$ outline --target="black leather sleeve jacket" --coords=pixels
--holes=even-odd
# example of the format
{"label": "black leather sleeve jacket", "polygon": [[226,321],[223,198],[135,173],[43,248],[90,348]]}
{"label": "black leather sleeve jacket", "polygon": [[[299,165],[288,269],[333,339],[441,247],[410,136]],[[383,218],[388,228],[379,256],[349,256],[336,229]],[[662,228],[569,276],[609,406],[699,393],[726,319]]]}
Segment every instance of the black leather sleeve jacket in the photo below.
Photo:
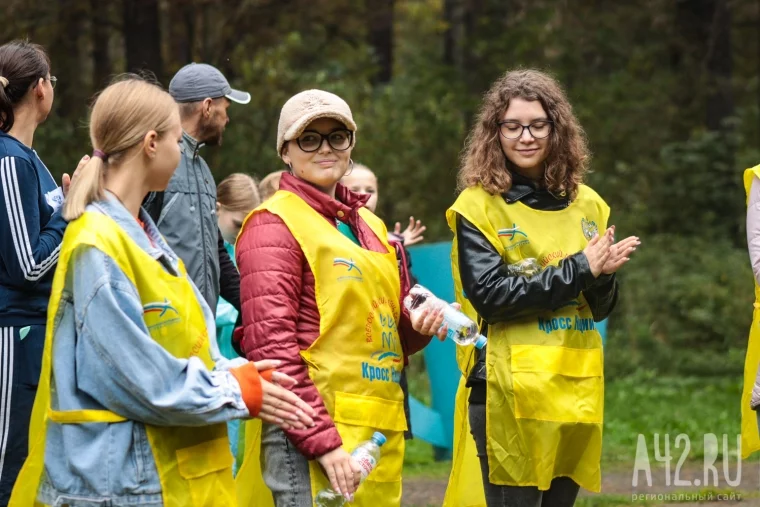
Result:
{"label": "black leather sleeve jacket", "polygon": [[[482,319],[488,324],[507,322],[537,313],[554,310],[583,293],[588,303],[595,321],[601,321],[608,317],[617,302],[618,286],[615,275],[603,275],[595,279],[584,254],[580,252],[563,259],[557,267],[549,266],[533,277],[517,276],[509,274],[500,254],[478,229],[463,217],[458,216],[456,220],[459,268],[464,292]],[[563,210],[570,203],[565,197],[557,198],[546,190],[536,189],[530,181],[514,174],[512,188],[503,196],[508,204],[520,201],[532,208],[547,211]],[[470,403],[485,403],[485,350],[478,354],[477,362],[468,379],[468,386],[473,388],[470,398]]]}

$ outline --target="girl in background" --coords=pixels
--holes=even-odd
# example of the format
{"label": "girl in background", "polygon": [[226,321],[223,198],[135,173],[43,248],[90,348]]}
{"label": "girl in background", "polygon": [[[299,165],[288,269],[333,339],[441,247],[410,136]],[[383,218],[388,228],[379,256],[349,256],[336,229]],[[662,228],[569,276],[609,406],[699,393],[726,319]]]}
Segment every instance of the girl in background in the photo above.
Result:
{"label": "girl in background", "polygon": [[[224,239],[224,245],[232,260],[235,260],[234,246],[243,222],[247,215],[261,203],[257,183],[253,177],[243,173],[233,173],[220,182],[217,187],[217,202],[216,209],[218,221],[218,225]],[[225,357],[229,359],[240,357],[233,345],[233,334],[239,315],[237,310],[228,302],[220,296],[218,302],[216,315],[217,337],[220,353]],[[230,444],[230,448],[235,460],[232,473],[236,473],[242,463],[244,446],[239,444],[244,441],[244,433],[245,425],[241,425],[239,420],[235,419],[227,422]]]}
{"label": "girl in background", "polygon": [[[249,213],[261,203],[258,187],[254,178],[246,174],[234,172],[217,185],[217,197],[216,210],[218,221],[218,225],[224,239],[224,245],[231,259],[235,260],[234,246],[244,220]],[[221,297],[218,301],[217,312],[218,341],[220,350],[223,356],[231,359],[239,357],[232,344],[232,336],[235,325],[238,320],[238,311],[228,302]]]}

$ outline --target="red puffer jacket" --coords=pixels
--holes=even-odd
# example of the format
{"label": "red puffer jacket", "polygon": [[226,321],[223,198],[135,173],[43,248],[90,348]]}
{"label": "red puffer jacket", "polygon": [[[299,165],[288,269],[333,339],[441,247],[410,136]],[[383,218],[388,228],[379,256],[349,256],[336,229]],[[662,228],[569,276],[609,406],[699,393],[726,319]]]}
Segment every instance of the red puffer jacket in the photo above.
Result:
{"label": "red puffer jacket", "polygon": [[[298,383],[292,390],[318,412],[315,427],[303,430],[290,430],[286,432],[290,440],[307,459],[314,459],[341,446],[342,441],[315,386],[309,377],[307,368],[299,352],[309,348],[319,335],[320,317],[315,298],[315,278],[298,243],[282,220],[269,212],[261,212],[253,216],[246,224],[236,246],[236,255],[241,277],[241,302],[244,331],[241,348],[248,360],[276,359],[283,361],[280,371],[296,379]],[[297,194],[335,226],[337,218],[350,226],[363,248],[380,252],[387,250],[370,228],[358,215],[358,209],[365,204],[367,197],[358,195],[338,184],[335,200],[305,182],[286,173],[281,179],[280,188]],[[409,317],[403,310],[399,325],[399,333],[406,357],[426,347],[431,339],[413,331]],[[409,289],[409,277],[404,259],[400,263],[402,300]]]}

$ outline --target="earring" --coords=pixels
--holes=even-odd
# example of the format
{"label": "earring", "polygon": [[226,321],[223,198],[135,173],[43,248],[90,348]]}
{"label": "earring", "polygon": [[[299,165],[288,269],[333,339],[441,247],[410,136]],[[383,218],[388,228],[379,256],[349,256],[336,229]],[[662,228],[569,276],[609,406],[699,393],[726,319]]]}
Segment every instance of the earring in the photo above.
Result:
{"label": "earring", "polygon": [[349,159],[350,169],[343,175],[346,176],[347,176],[351,174],[354,168],[354,161],[351,159]]}
{"label": "earring", "polygon": [[288,163],[286,164],[288,168],[290,173],[292,174],[293,171],[292,166],[290,163]]}

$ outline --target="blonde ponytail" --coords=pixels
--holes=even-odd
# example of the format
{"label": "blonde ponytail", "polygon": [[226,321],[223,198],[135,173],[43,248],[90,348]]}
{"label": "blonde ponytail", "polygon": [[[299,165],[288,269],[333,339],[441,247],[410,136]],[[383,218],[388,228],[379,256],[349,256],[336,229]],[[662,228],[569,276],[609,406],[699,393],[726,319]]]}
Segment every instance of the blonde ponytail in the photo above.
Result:
{"label": "blonde ponytail", "polygon": [[129,74],[119,78],[100,93],[93,106],[90,116],[90,136],[93,147],[104,156],[94,155],[79,172],[65,200],[63,211],[64,218],[70,221],[79,218],[89,204],[104,198],[104,185],[106,174],[113,170],[118,170],[120,165],[127,159],[150,131],[154,131],[160,136],[168,132],[176,123],[178,116],[178,106],[171,96],[157,85],[147,81],[138,76]]}
{"label": "blonde ponytail", "polygon": [[249,175],[242,173],[233,173],[220,182],[217,188],[217,200],[221,206],[230,211],[247,213],[262,204],[257,183],[255,179]]}
{"label": "blonde ponytail", "polygon": [[86,207],[91,203],[104,198],[103,181],[103,175],[106,163],[99,157],[92,157],[84,167],[80,168],[76,180],[76,184],[72,185],[64,203],[63,212],[63,217],[68,221],[72,221],[80,217],[84,212]]}

